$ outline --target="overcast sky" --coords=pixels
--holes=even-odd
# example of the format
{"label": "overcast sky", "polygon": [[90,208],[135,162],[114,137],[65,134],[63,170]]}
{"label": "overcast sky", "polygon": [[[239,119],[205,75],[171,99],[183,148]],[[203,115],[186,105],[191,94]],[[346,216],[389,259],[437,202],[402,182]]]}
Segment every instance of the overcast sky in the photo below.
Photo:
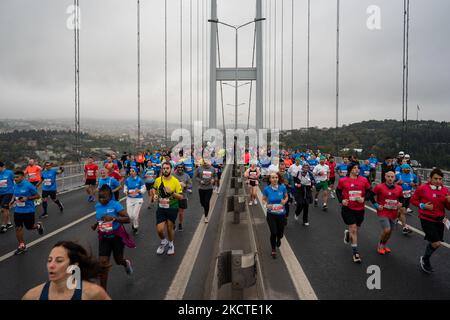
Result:
{"label": "overcast sky", "polygon": [[[74,116],[74,54],[73,31],[67,28],[68,8],[74,2],[70,0],[0,0],[0,118],[48,119]],[[401,119],[402,73],[403,0],[341,0],[341,42],[340,124],[372,119]],[[81,118],[137,119],[136,32],[136,0],[80,0],[81,10],[80,50]],[[450,28],[450,0],[411,0],[409,118],[416,119],[416,105],[421,107],[420,118],[450,121],[450,43],[448,39]],[[294,127],[306,127],[306,52],[307,0],[294,0],[294,67],[291,66],[291,0],[263,0],[264,11],[271,5],[271,16],[267,9],[265,25],[274,27],[274,6],[277,5],[277,127],[281,126],[281,21],[284,21],[284,128],[290,128],[291,88],[291,71],[294,70]],[[313,0],[311,6],[311,126],[334,127],[335,115],[336,0]],[[141,0],[141,102],[143,119],[164,119],[164,0]],[[168,52],[168,89],[169,121],[179,121],[180,99],[180,0],[167,0],[169,9]],[[183,122],[188,123],[190,116],[190,0],[183,0]],[[218,19],[231,24],[242,24],[255,17],[255,0],[218,0]],[[200,32],[207,29],[206,0],[193,0],[193,118],[197,119],[197,2],[200,3]],[[234,66],[234,32],[230,29],[219,27],[222,66]],[[207,82],[202,75],[207,75],[209,48],[200,35],[200,80],[200,112],[207,97]],[[249,26],[240,32],[240,66],[251,66],[253,27]],[[378,5],[381,9],[381,30],[369,30],[365,24],[369,16],[366,12],[369,5]],[[234,104],[234,89],[224,86],[224,104]],[[240,88],[239,103],[249,103],[249,85]],[[234,121],[233,106],[225,106],[225,119],[228,124]],[[247,106],[242,106],[238,115],[242,124],[247,120]],[[273,109],[273,65],[272,60],[271,104]],[[218,124],[222,123],[221,113],[218,109]],[[264,52],[266,56],[269,45],[266,41]],[[284,2],[284,19],[280,16]],[[254,104],[250,121],[254,121]],[[272,42],[275,32],[272,28]],[[269,97],[266,91],[264,101]],[[273,124],[273,110],[270,117]],[[268,40],[268,32],[263,39]]]}

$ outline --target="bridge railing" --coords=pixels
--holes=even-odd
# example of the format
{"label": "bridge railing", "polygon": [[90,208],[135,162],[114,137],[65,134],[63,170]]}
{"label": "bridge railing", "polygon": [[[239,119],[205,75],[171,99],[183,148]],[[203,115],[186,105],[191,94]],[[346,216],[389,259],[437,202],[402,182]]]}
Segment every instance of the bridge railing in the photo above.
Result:
{"label": "bridge railing", "polygon": [[[84,185],[85,181],[84,176],[84,163],[82,164],[76,164],[64,166],[64,172],[56,179],[58,192],[68,191],[76,189]],[[103,166],[103,162],[99,161],[95,162],[99,167],[100,170]]]}

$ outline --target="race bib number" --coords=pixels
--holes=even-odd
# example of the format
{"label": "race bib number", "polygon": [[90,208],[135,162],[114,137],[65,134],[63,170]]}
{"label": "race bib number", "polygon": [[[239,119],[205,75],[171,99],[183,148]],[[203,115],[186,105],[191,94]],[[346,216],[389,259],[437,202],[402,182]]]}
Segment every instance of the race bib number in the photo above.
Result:
{"label": "race bib number", "polygon": [[107,222],[99,222],[99,223],[98,227],[99,231],[106,233],[114,231],[113,230],[113,222],[111,221]]}
{"label": "race bib number", "polygon": [[384,208],[390,210],[397,210],[398,208],[398,201],[396,200],[386,199],[385,202]]}
{"label": "race bib number", "polygon": [[250,178],[251,178],[255,179],[257,176],[257,172],[250,172]]}
{"label": "race bib number", "polygon": [[284,206],[281,204],[273,204],[272,206],[271,213],[278,214],[282,214],[284,211]]}
{"label": "race bib number", "polygon": [[0,188],[6,188],[7,186],[7,180],[0,180]]}
{"label": "race bib number", "polygon": [[88,169],[87,174],[89,177],[93,177],[94,175],[94,170],[89,170]]}
{"label": "race bib number", "polygon": [[376,168],[376,164],[375,163],[371,163],[370,166],[372,168]]}
{"label": "race bib number", "polygon": [[403,193],[403,197],[406,198],[410,198],[412,195],[412,190],[404,190]]}
{"label": "race bib number", "polygon": [[16,197],[16,206],[19,207],[25,207],[26,203],[24,202],[19,201],[18,197],[17,199]]}
{"label": "race bib number", "polygon": [[358,198],[362,196],[362,191],[356,190],[352,191],[349,191],[349,200],[352,201],[357,201]]}
{"label": "race bib number", "polygon": [[52,184],[52,180],[50,179],[44,179],[44,186],[51,186]]}
{"label": "race bib number", "polygon": [[307,178],[302,176],[301,179],[301,184],[307,186],[311,186],[311,181]]}
{"label": "race bib number", "polygon": [[133,197],[138,195],[138,192],[134,189],[130,190],[129,189],[128,195],[129,193],[129,196]]}
{"label": "race bib number", "polygon": [[211,179],[212,176],[212,172],[210,171],[204,171],[202,175],[202,178],[206,180]]}
{"label": "race bib number", "polygon": [[370,174],[370,171],[364,171],[364,175],[367,176],[371,175]]}
{"label": "race bib number", "polygon": [[159,207],[164,209],[168,209],[170,206],[170,202],[168,198],[161,198],[159,201]]}
{"label": "race bib number", "polygon": [[192,171],[192,167],[186,167],[186,171],[190,171],[188,172]]}

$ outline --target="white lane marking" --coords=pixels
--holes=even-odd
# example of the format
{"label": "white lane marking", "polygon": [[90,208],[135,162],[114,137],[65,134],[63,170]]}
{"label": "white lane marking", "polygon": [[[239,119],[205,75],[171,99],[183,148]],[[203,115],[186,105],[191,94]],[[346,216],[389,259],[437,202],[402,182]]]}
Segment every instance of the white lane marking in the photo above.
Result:
{"label": "white lane marking", "polygon": [[[64,226],[31,242],[26,245],[28,249],[62,232],[83,221],[88,219],[95,215],[95,211],[94,211],[83,217]],[[15,251],[12,251],[0,257],[0,262],[4,261],[13,256]],[[125,197],[119,200],[121,202],[127,198]]]}
{"label": "white lane marking", "polygon": [[[209,223],[205,224],[202,215],[193,237],[184,255],[180,265],[165,296],[164,300],[182,300],[190,278],[204,238]],[[213,196],[211,200],[210,213],[209,218],[211,219],[214,214],[214,208],[219,194],[213,193]],[[226,183],[221,183],[219,190],[219,193],[221,193],[225,184]],[[229,165],[224,169],[227,171],[230,165]],[[226,175],[224,171],[224,178]]]}
{"label": "white lane marking", "polygon": [[[419,230],[415,228],[410,225],[407,226],[414,232],[422,236],[425,236],[425,233],[420,230]],[[450,249],[450,244],[449,244],[445,242],[441,242],[442,246],[447,248]],[[367,206],[364,207],[371,211],[375,213],[377,213],[377,212],[374,208]],[[401,223],[400,221],[396,222],[400,225],[401,225]]]}
{"label": "white lane marking", "polygon": [[[319,300],[307,277],[298,259],[292,249],[286,237],[285,237],[280,248],[281,256],[285,263],[297,293],[297,294],[301,300]],[[259,200],[259,203],[265,214],[267,213],[262,205],[262,192],[258,187],[257,191],[257,195]]]}

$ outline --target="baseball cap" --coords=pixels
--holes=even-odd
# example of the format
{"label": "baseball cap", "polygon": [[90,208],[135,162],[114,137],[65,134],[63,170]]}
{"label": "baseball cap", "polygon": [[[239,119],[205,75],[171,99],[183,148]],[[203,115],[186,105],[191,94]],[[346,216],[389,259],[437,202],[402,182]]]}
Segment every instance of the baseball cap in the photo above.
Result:
{"label": "baseball cap", "polygon": [[410,155],[408,154],[407,153],[404,157],[408,159],[410,158]]}
{"label": "baseball cap", "polygon": [[407,164],[403,164],[402,166],[401,164],[401,169],[411,169],[411,166]]}
{"label": "baseball cap", "polygon": [[398,155],[403,156],[406,154],[402,151],[401,150],[398,154]]}
{"label": "baseball cap", "polygon": [[326,157],[325,156],[321,156],[320,159],[321,160],[326,160]]}

